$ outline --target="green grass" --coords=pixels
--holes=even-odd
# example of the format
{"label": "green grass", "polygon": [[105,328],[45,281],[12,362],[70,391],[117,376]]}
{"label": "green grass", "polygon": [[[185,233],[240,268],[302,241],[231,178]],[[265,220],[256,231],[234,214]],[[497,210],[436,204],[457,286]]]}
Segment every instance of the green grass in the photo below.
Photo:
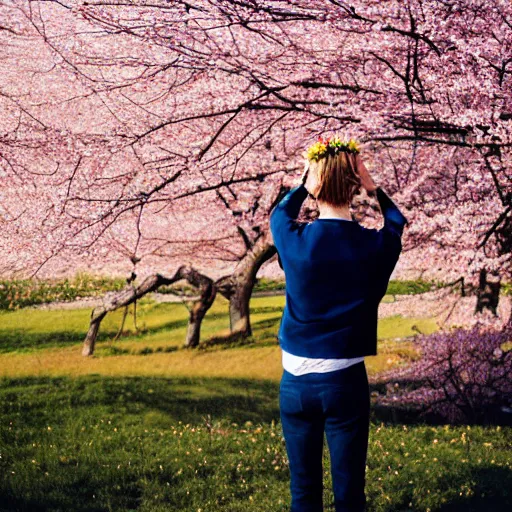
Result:
{"label": "green grass", "polygon": [[[51,310],[22,309],[10,312],[0,312],[0,352],[23,351],[81,343],[84,338],[88,328],[92,308],[87,309]],[[147,301],[137,305],[137,323],[141,334],[136,334],[133,319],[133,308],[130,308],[130,313],[126,320],[123,339],[152,341],[169,340],[169,333],[179,329],[185,330],[187,325],[187,310],[184,305],[173,303],[167,303],[157,304]],[[98,339],[99,341],[111,339],[116,335],[120,327],[123,311],[119,310],[107,315],[102,324]],[[215,319],[215,312],[211,313],[208,324],[219,328]]]}
{"label": "green grass", "polygon": [[[141,332],[135,333],[132,315],[127,318],[124,336],[112,343],[119,328],[122,311],[107,315],[102,324],[94,357],[84,359],[81,355],[81,345],[87,331],[90,314],[90,309],[62,310],[43,310],[27,309],[0,313],[0,355],[4,364],[0,364],[0,376],[61,375],[74,375],[95,372],[111,375],[139,375],[172,374],[260,376],[276,380],[280,378],[281,368],[280,353],[276,335],[286,297],[281,295],[268,297],[253,297],[250,303],[253,334],[242,346],[217,344],[198,351],[183,349],[188,320],[188,309],[182,304],[145,302],[138,305],[138,325]],[[415,334],[414,327],[426,333],[437,330],[434,320],[427,318],[405,318],[395,316],[380,319],[378,327],[379,355],[368,358],[369,372],[377,372],[408,361],[416,355],[406,338]],[[203,321],[201,335],[206,347],[208,341],[229,334],[228,301],[219,295]],[[393,341],[397,336],[403,341]]]}
{"label": "green grass", "polygon": [[[22,309],[14,311],[0,311],[0,353],[13,352],[26,352],[53,347],[60,347],[81,344],[87,331],[92,309],[53,310]],[[152,348],[163,347],[168,345],[181,346],[185,338],[188,322],[188,310],[185,305],[178,303],[157,303],[147,300],[137,305],[137,325],[140,331],[136,332],[133,319],[133,308],[130,307],[122,337],[115,343],[118,348],[138,349],[141,345]],[[267,297],[253,297],[250,303],[252,325],[260,346],[276,343],[276,335],[285,301],[285,296],[279,295]],[[394,336],[404,337],[414,335],[413,325],[422,331],[431,332],[437,328],[431,319],[397,317],[380,319],[378,333],[380,340]],[[203,321],[201,333],[204,339],[229,330],[228,301],[219,295]],[[113,339],[117,333],[121,323],[122,309],[108,314],[102,323],[98,339],[99,355],[102,347],[108,345],[107,341]],[[386,295],[384,302],[390,300]]]}
{"label": "green grass", "polygon": [[[287,458],[279,420],[277,383],[266,380],[217,378],[110,377],[89,375],[80,377],[6,378],[0,381],[0,510],[39,511],[71,510],[76,511],[288,511],[290,502]],[[485,510],[506,511],[512,504],[511,432],[505,428],[460,427],[386,424],[373,419],[371,426],[366,489],[371,511]],[[326,506],[333,502],[328,451],[324,449],[324,501]]]}
{"label": "green grass", "polygon": [[[121,312],[106,317],[95,356],[86,358],[79,355],[91,310],[44,311],[27,309],[0,313],[0,511],[192,511],[289,511],[289,470],[279,419],[278,390],[282,369],[276,335],[284,304],[284,296],[252,298],[251,305],[253,337],[241,346],[214,345],[201,350],[183,350],[188,310],[181,304],[156,304],[149,301],[140,304],[138,322],[143,332],[134,334],[132,318],[127,320],[127,334],[111,345],[109,341],[118,331]],[[370,511],[505,511],[512,506],[512,436],[510,427],[460,427],[392,424],[382,422],[372,408],[366,489]],[[379,319],[379,355],[366,358],[369,376],[419,357],[408,338],[416,331],[433,332],[436,328],[433,319],[392,317]],[[204,320],[202,341],[228,333],[227,301],[219,296]],[[327,511],[333,501],[328,450],[324,451],[324,501]]]}

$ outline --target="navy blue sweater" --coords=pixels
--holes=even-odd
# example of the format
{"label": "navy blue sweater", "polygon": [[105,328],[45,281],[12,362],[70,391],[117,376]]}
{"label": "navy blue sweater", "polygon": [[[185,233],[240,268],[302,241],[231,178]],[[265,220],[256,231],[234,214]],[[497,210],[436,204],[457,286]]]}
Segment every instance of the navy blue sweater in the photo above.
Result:
{"label": "navy blue sweater", "polygon": [[280,263],[285,273],[286,285],[286,301],[278,332],[279,343],[282,349],[294,355],[315,358],[349,358],[377,354],[377,330],[378,306],[386,291],[390,277],[397,262],[402,249],[401,236],[408,221],[385,192],[379,187],[376,192],[384,219],[384,226],[381,230],[365,228],[356,221],[319,218],[312,222],[301,223],[296,220],[303,202],[309,193],[302,183],[288,192],[270,214],[270,226]]}

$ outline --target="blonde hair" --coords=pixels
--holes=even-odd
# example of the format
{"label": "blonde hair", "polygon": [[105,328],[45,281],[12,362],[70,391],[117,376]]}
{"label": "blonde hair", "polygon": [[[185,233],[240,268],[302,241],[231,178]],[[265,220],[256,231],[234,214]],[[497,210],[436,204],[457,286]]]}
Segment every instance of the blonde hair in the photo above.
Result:
{"label": "blonde hair", "polygon": [[316,199],[330,204],[334,206],[339,206],[351,203],[354,196],[359,190],[361,186],[361,181],[356,169],[356,164],[355,155],[347,152],[340,152],[335,155],[328,155],[316,161],[309,161],[310,170],[317,171],[318,187],[316,190]]}

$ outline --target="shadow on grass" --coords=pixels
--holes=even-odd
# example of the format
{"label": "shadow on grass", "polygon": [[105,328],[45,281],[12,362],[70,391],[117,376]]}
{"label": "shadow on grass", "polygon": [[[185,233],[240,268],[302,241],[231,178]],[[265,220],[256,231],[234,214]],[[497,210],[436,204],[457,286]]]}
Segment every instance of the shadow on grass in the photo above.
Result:
{"label": "shadow on grass", "polygon": [[[15,447],[20,457],[24,457],[26,448],[51,425],[55,436],[66,430],[71,440],[73,431],[87,424],[89,429],[99,422],[130,427],[139,435],[146,428],[168,430],[179,423],[203,426],[205,417],[215,425],[216,420],[230,421],[242,427],[246,421],[268,424],[273,421],[279,422],[279,388],[277,382],[241,378],[179,377],[113,377],[94,374],[80,377],[33,377],[0,379],[0,420],[4,425],[13,424],[13,428],[0,429],[0,445]],[[123,483],[117,490],[111,485],[112,473],[94,474],[95,458],[90,465],[74,467],[73,472],[59,471],[59,486],[38,478],[38,498],[33,498],[31,485],[22,490],[10,486],[9,479],[0,477],[0,511],[27,511],[36,512],[48,510],[102,511],[108,508],[94,506],[93,493],[107,495],[117,510],[137,510],[145,491],[136,472],[124,469],[116,478]],[[479,512],[511,510],[512,470],[504,467],[476,467],[470,477],[476,484],[472,486],[473,496],[460,497],[438,509],[442,512],[470,511]],[[166,474],[164,480],[179,490],[179,482],[174,482],[172,474]],[[481,494],[490,490],[493,495],[482,498]],[[41,472],[49,469],[41,466]]]}
{"label": "shadow on grass", "polygon": [[[439,508],[438,512],[509,512],[512,508],[512,470],[502,467],[501,467],[475,469],[472,474],[472,478],[476,484],[472,490],[474,495],[467,497],[461,497]],[[496,486],[497,483],[502,484],[503,496],[481,496],[485,490]]]}
{"label": "shadow on grass", "polygon": [[[96,488],[97,492],[102,486],[97,484],[91,474],[84,474],[82,478],[74,480],[66,490],[53,497],[50,492],[44,495],[44,500],[22,496],[14,490],[4,489],[5,494],[0,497],[0,512],[40,512],[64,510],[72,510],[76,512],[102,512],[106,510],[105,506],[95,506],[91,497],[92,490]],[[512,473],[510,469],[500,468],[483,468],[474,471],[473,478],[476,483],[474,496],[461,498],[433,510],[433,512],[507,512],[511,510],[512,500],[506,487],[512,485]],[[109,493],[109,502],[114,502],[118,508],[123,506],[123,510],[138,510],[144,494],[144,489],[137,481],[135,475],[131,476],[124,475],[122,490],[116,490],[111,486],[102,491]],[[481,490],[492,488],[496,488],[497,481],[502,483],[504,491],[503,496],[497,496],[481,497]],[[404,512],[409,509],[400,509],[400,512]],[[171,505],[168,510],[175,510]]]}
{"label": "shadow on grass", "polygon": [[[73,411],[74,415],[80,408],[103,407],[113,414],[137,414],[157,410],[164,424],[180,421],[193,424],[201,423],[208,414],[213,421],[219,417],[240,424],[246,421],[266,423],[279,420],[279,384],[265,379],[260,380],[240,378],[214,377],[186,377],[130,376],[114,377],[93,374],[79,377],[27,377],[19,378],[3,377],[0,381],[1,412],[18,412],[33,426],[44,425],[51,413],[51,419],[61,411]],[[447,422],[441,417],[434,414],[420,416],[417,410],[377,404],[372,398],[371,421],[392,424],[417,424],[443,425]],[[484,422],[469,422],[464,425],[508,425],[510,414],[503,417],[489,415]],[[370,384],[370,392],[383,390],[384,383]]]}
{"label": "shadow on grass", "polygon": [[44,377],[4,378],[0,380],[0,401],[3,405],[2,412],[20,413],[31,426],[44,426],[48,420],[60,414],[80,414],[80,408],[100,407],[110,414],[139,415],[155,410],[162,413],[159,417],[165,425],[178,422],[199,424],[209,413],[214,422],[217,417],[241,424],[247,421],[268,423],[279,418],[278,399],[278,386],[273,382],[265,380],[259,381],[245,379],[186,377],[111,377],[94,374],[75,378],[63,377]]}
{"label": "shadow on grass", "polygon": [[[0,353],[19,352],[31,352],[35,350],[56,347],[60,347],[83,343],[87,331],[88,325],[84,325],[84,332],[74,331],[33,332],[22,329],[5,330],[1,332]],[[151,327],[142,329],[137,333],[131,332],[121,335],[120,339],[124,339],[128,337],[132,340],[141,340],[147,336],[175,329],[185,329],[188,324],[188,319],[168,322],[155,327]],[[100,329],[96,342],[108,341],[117,335],[117,329]]]}
{"label": "shadow on grass", "polygon": [[[62,495],[53,499],[51,496],[45,496],[44,504],[39,498],[32,499],[15,496],[6,495],[0,497],[0,512],[43,512],[63,510],[63,499]],[[77,512],[105,512],[105,506],[94,506],[89,500],[85,500],[88,504],[84,504],[84,500],[80,499],[79,493],[76,493],[74,502],[72,502],[70,510]],[[75,492],[79,490],[74,488],[69,490]]]}

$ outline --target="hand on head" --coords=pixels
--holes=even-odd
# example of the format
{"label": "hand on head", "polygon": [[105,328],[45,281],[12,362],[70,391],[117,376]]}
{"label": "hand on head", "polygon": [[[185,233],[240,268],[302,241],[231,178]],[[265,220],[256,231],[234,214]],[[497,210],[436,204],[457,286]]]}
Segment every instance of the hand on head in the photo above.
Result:
{"label": "hand on head", "polygon": [[[363,162],[360,154],[350,155],[355,161],[355,166],[356,172],[359,176],[361,181],[361,185],[368,193],[372,194],[376,191],[377,186],[369,174],[368,170]],[[306,159],[304,170],[301,177],[301,182],[312,196],[316,198],[315,193],[318,186],[318,180],[313,163]]]}
{"label": "hand on head", "polygon": [[372,179],[369,174],[368,170],[362,160],[360,154],[355,154],[356,167],[356,171],[360,178],[362,187],[368,192],[371,193],[375,192],[377,186]]}
{"label": "hand on head", "polygon": [[306,159],[305,167],[301,178],[301,182],[305,187],[309,194],[316,198],[314,193],[318,186],[318,181],[317,176],[315,170],[310,162]]}

